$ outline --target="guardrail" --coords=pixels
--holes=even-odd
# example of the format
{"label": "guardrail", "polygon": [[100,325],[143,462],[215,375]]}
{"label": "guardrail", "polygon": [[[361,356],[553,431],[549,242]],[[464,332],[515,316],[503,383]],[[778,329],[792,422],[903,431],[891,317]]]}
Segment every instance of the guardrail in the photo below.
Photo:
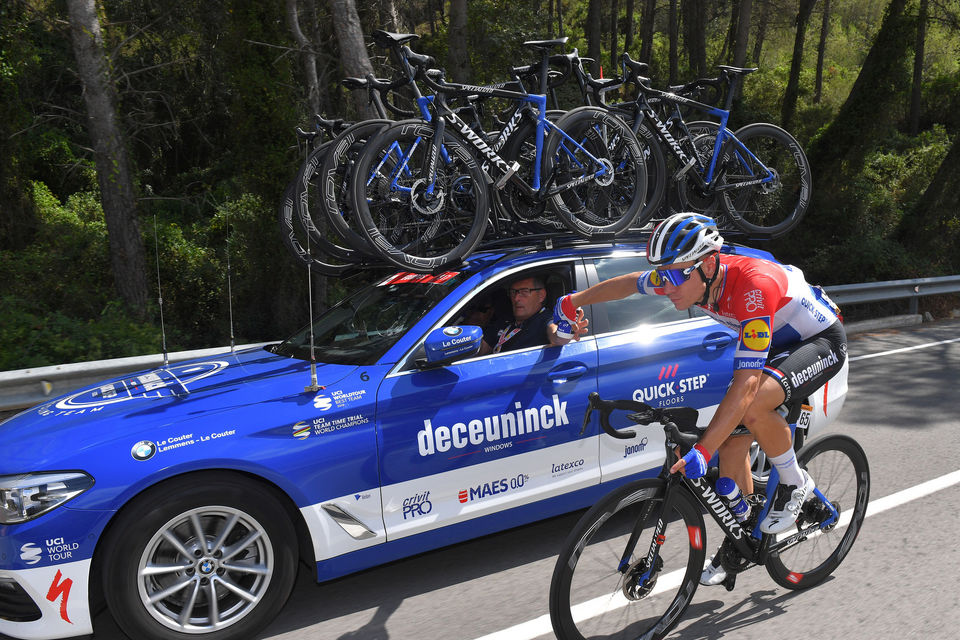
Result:
{"label": "guardrail", "polygon": [[[152,355],[0,372],[0,413],[26,408],[40,403],[49,397],[54,397],[102,380],[138,371],[156,368],[163,364],[163,355]],[[839,306],[896,299],[910,299],[910,314],[917,314],[919,296],[953,293],[960,293],[960,275],[951,276],[829,286],[825,288],[828,294]],[[229,346],[209,349],[169,353],[168,360],[174,362],[229,353]],[[239,349],[262,346],[267,342],[235,347]],[[868,328],[878,328],[875,323]]]}

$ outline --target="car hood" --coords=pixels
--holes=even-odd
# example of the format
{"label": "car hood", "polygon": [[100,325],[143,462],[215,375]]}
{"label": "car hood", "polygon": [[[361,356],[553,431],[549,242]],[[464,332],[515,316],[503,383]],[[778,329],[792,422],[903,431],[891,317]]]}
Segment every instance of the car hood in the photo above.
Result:
{"label": "car hood", "polygon": [[[261,348],[256,348],[131,374],[77,390],[39,405],[12,418],[0,426],[0,474],[55,468],[85,451],[96,453],[98,447],[115,440],[129,441],[142,433],[162,431],[164,427],[288,396],[301,395],[310,380],[309,362],[275,355]],[[320,385],[329,385],[340,381],[357,368],[353,365],[317,364],[317,377]]]}

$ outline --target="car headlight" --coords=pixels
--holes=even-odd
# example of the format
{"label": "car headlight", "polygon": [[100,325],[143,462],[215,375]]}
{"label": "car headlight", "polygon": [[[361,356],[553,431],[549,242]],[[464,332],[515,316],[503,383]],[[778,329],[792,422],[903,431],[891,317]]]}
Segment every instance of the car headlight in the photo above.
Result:
{"label": "car headlight", "polygon": [[93,486],[95,480],[84,472],[47,472],[0,476],[0,524],[14,524],[29,521],[67,502]]}

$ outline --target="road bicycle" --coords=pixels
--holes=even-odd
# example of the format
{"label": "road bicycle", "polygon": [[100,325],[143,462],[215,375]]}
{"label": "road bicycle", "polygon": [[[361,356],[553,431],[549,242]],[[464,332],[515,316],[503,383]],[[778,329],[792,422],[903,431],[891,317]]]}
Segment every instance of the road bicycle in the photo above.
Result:
{"label": "road bicycle", "polygon": [[[585,237],[616,233],[630,227],[643,204],[646,190],[645,164],[637,139],[623,122],[600,109],[585,107],[570,111],[554,123],[547,118],[546,96],[496,87],[448,83],[425,72],[435,64],[432,58],[410,54],[407,58],[418,67],[418,78],[435,92],[433,120],[400,122],[389,127],[368,143],[361,154],[353,178],[353,202],[367,238],[386,260],[406,269],[427,272],[457,262],[470,253],[483,236],[489,216],[490,187],[501,190],[510,184],[533,202],[547,202],[565,226]],[[515,101],[518,106],[500,136],[505,142],[502,155],[447,105],[447,98],[481,94]],[[533,156],[522,153],[531,131],[515,134],[526,118],[532,119]],[[403,149],[403,157],[398,161],[393,149]]]}
{"label": "road bicycle", "polygon": [[[776,469],[771,470],[765,496],[751,495],[753,515],[741,524],[706,476],[694,480],[669,472],[677,446],[683,454],[697,441],[697,410],[689,408],[656,408],[630,400],[604,400],[592,393],[581,433],[589,426],[593,410],[597,410],[602,431],[617,439],[635,438],[635,431],[614,429],[609,420],[613,410],[632,411],[626,418],[638,425],[662,424],[666,459],[657,477],[631,482],[607,494],[582,517],[566,539],[555,566],[549,596],[551,624],[559,640],[594,638],[662,639],[678,623],[697,590],[708,546],[702,512],[710,513],[725,537],[718,554],[727,574],[724,585],[732,591],[738,573],[755,566],[764,566],[774,582],[788,589],[805,589],[818,585],[837,568],[849,552],[861,528],[869,498],[870,474],[866,456],[857,441],[843,435],[826,435],[809,442],[798,452],[798,462],[814,479],[818,488],[803,506],[795,528],[777,535],[763,534],[758,526],[771,504],[778,480]],[[794,431],[801,403],[788,404],[788,422]]]}

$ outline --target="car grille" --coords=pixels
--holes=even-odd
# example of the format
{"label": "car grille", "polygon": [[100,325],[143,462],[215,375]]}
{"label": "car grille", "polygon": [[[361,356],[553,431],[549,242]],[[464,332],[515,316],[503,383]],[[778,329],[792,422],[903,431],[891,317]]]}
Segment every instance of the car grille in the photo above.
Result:
{"label": "car grille", "polygon": [[0,577],[0,619],[16,622],[30,622],[41,619],[41,612],[35,603],[19,584],[9,578]]}

